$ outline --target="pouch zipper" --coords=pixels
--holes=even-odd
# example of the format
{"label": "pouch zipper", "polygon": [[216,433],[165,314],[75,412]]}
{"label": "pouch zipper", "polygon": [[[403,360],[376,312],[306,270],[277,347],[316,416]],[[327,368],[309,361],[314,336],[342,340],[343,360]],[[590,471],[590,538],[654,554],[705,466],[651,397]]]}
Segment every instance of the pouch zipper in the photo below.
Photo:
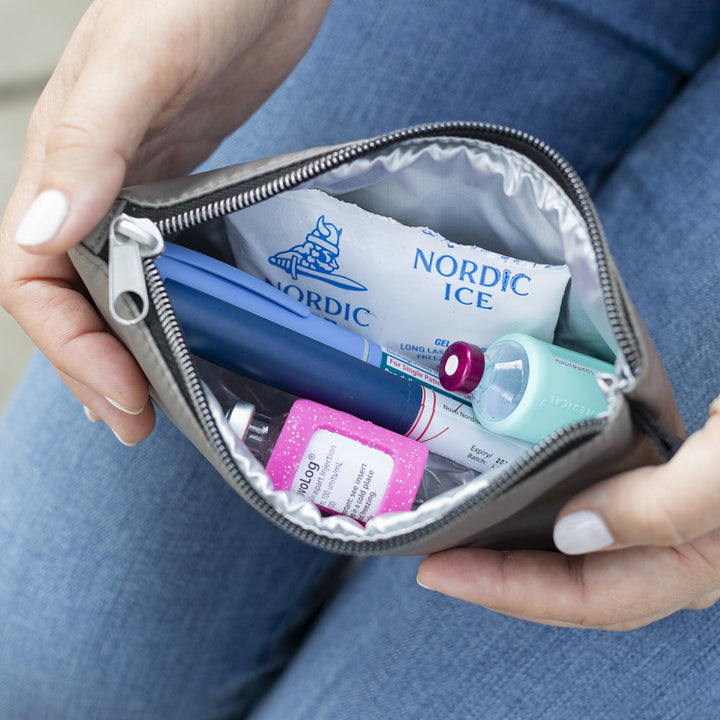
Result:
{"label": "pouch zipper", "polygon": [[[373,540],[346,540],[329,538],[303,528],[279,513],[254,488],[238,469],[214,420],[179,323],[153,258],[161,255],[164,247],[163,236],[230,214],[292,188],[345,163],[401,141],[445,136],[464,137],[507,145],[534,159],[529,151],[534,151],[556,171],[552,174],[579,210],[587,226],[597,262],[602,291],[609,322],[627,368],[621,368],[617,388],[624,388],[640,368],[640,351],[616,287],[602,230],[590,196],[578,174],[563,157],[544,142],[526,133],[503,126],[468,122],[455,122],[422,125],[386,134],[370,140],[354,143],[286,169],[260,183],[243,189],[241,183],[234,194],[205,202],[173,215],[172,208],[150,211],[140,207],[131,207],[112,221],[108,250],[111,282],[111,307],[115,319],[126,326],[140,322],[152,307],[204,432],[220,456],[239,493],[273,522],[295,537],[327,551],[363,555],[387,551],[413,544],[434,534],[497,497],[529,475],[601,431],[607,420],[603,417],[589,419],[557,431],[532,448],[486,488],[436,521],[392,538]],[[137,309],[130,318],[114,312],[113,297],[132,298]],[[144,288],[139,287],[138,275],[144,276]]]}
{"label": "pouch zipper", "polygon": [[151,220],[143,218],[135,218],[122,214],[113,219],[109,228],[108,251],[109,281],[109,308],[114,320],[125,327],[136,324],[145,318],[149,308],[148,289],[142,259],[159,257],[164,250],[164,239],[162,233]]}

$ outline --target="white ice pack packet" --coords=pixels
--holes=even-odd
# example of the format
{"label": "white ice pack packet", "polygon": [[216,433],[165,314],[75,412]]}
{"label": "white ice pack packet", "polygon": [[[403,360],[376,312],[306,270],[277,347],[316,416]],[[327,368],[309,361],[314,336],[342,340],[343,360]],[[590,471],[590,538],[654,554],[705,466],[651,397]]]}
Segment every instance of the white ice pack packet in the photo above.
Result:
{"label": "white ice pack packet", "polygon": [[523,332],[551,342],[569,275],[567,265],[544,265],[505,256],[478,247],[454,244],[428,228],[408,227],[390,218],[379,216],[317,190],[295,190],[280,195],[227,216],[226,224],[237,267],[266,281],[309,307],[312,311],[358,333],[387,348],[431,367],[437,367],[446,346],[460,339],[485,347],[505,332]]}

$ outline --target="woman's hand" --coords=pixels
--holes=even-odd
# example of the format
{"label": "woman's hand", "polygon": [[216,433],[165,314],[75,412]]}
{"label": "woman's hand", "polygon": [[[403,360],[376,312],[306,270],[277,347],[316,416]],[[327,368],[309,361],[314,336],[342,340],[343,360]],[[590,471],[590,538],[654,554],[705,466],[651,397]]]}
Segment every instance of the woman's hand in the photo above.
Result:
{"label": "woman's hand", "polygon": [[311,43],[331,0],[97,0],[81,20],[35,109],[29,125],[21,174],[0,226],[0,303],[18,322],[55,367],[62,378],[93,417],[104,420],[125,444],[136,444],[150,433],[154,423],[147,382],[135,361],[108,331],[85,295],[65,251],[83,238],[101,219],[123,185],[186,173],[210,154],[220,141],[253,113],[290,72]]}
{"label": "woman's hand", "polygon": [[713,402],[707,424],[688,439],[671,461],[661,466],[640,468],[604,481],[574,497],[562,510],[555,527],[555,543],[564,553],[522,551],[505,553],[481,549],[454,549],[432,555],[422,562],[417,580],[424,586],[492,609],[499,612],[546,624],[624,630],[640,627],[682,609],[703,609],[720,598],[720,397]]}

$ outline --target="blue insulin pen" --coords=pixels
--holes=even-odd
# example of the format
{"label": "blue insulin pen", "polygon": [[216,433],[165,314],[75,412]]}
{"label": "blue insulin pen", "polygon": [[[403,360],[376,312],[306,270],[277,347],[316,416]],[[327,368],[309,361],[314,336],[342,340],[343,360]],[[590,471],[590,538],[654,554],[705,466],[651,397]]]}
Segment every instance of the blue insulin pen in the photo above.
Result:
{"label": "blue insulin pen", "polygon": [[482,472],[514,460],[530,446],[526,443],[488,433],[476,420],[468,402],[435,389],[429,385],[382,369],[386,355],[380,346],[311,312],[306,306],[266,283],[232,266],[175,244],[166,242],[164,253],[156,263],[192,352],[221,366],[266,384],[346,412],[426,444],[432,452]]}

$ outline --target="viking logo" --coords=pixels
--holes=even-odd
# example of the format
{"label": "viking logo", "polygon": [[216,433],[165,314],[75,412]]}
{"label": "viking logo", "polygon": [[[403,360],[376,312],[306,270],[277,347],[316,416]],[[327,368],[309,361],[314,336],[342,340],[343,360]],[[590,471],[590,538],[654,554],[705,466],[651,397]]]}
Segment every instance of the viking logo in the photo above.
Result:
{"label": "viking logo", "polygon": [[335,225],[326,221],[322,214],[318,219],[315,228],[306,235],[304,243],[269,257],[269,263],[287,272],[295,281],[300,276],[306,276],[346,290],[367,291],[366,286],[336,272],[340,268],[337,260],[340,251],[339,242],[342,229],[338,229]]}

